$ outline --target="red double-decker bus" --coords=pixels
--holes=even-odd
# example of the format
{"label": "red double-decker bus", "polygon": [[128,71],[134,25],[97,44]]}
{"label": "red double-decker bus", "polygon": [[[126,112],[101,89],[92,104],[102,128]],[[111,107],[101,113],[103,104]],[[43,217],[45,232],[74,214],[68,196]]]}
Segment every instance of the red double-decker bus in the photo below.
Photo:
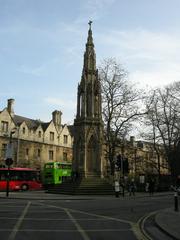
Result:
{"label": "red double-decker bus", "polygon": [[[40,172],[37,170],[36,170],[29,168],[10,168],[9,173],[9,190],[20,190],[24,191],[31,190],[40,190],[42,187],[42,185],[40,181]],[[9,168],[0,168],[0,191],[6,190],[7,185],[8,169]]]}

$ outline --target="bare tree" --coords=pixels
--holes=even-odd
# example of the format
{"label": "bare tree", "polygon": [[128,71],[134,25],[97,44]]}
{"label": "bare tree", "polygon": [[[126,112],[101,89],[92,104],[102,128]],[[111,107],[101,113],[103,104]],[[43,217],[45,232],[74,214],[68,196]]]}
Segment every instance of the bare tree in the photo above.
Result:
{"label": "bare tree", "polygon": [[151,134],[154,145],[154,149],[158,151],[157,149],[158,143],[162,144],[166,158],[168,161],[172,176],[175,177],[180,173],[180,162],[179,158],[180,148],[180,95],[179,91],[180,87],[180,83],[174,83],[174,84],[167,86],[163,88],[154,90],[150,95],[149,99],[149,103],[147,105],[148,112],[149,128],[151,125]]}
{"label": "bare tree", "polygon": [[111,170],[111,174],[114,174],[114,160],[116,153],[116,149],[123,140],[132,129],[132,124],[142,113],[139,112],[139,107],[138,103],[141,98],[140,96],[140,92],[138,92],[133,84],[129,81],[127,71],[114,59],[110,58],[103,61],[99,68],[102,90],[102,108],[103,118],[105,126],[105,130],[107,147],[107,156],[110,162]]}
{"label": "bare tree", "polygon": [[[141,133],[142,138],[149,142],[150,150],[150,152],[155,152],[156,156],[156,158],[152,158],[150,159],[148,165],[149,163],[152,167],[152,169],[156,169],[156,170],[158,174],[158,181],[160,184],[161,180],[161,169],[166,167],[161,163],[161,157],[162,155],[163,157],[164,153],[162,145],[162,141],[161,137],[157,128],[157,124],[154,112],[155,108],[154,105],[156,105],[156,99],[155,101],[156,95],[156,90],[154,90],[149,93],[147,98],[146,99],[146,105],[148,113],[149,114],[145,115],[144,123],[146,127],[146,130],[144,127],[143,130]],[[145,172],[148,170],[144,169]]]}

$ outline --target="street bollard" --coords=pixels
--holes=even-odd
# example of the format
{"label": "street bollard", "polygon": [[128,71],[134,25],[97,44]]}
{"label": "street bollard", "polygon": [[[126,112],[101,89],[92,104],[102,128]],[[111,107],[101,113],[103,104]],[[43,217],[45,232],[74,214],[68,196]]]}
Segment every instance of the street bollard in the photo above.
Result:
{"label": "street bollard", "polygon": [[125,194],[125,190],[123,185],[122,187],[122,195],[124,198]]}
{"label": "street bollard", "polygon": [[119,196],[119,192],[117,190],[115,193],[116,198],[120,197]]}
{"label": "street bollard", "polygon": [[178,206],[178,194],[176,190],[174,193],[174,211],[179,211]]}

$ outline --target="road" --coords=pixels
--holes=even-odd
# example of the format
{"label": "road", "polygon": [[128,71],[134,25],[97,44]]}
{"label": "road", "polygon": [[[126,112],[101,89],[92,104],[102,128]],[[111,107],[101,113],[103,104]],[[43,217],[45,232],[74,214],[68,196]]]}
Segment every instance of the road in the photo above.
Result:
{"label": "road", "polygon": [[[163,235],[153,224],[152,218],[150,219],[151,213],[161,209],[172,207],[172,196],[136,197],[132,197],[118,198],[105,196],[103,197],[71,197],[67,196],[55,197],[52,196],[48,198],[46,193],[37,193],[35,198],[33,193],[27,193],[23,199],[22,197],[24,193],[19,193],[20,198],[17,198],[18,193],[11,199],[12,192],[9,199],[0,196],[0,240],[37,240],[41,239],[46,240],[54,240],[59,239],[66,240],[104,240],[109,239],[114,240],[125,239],[129,240],[140,239],[149,239],[141,233],[142,231],[147,232],[151,239],[157,239],[169,240],[168,236]],[[143,229],[139,226],[143,223]],[[142,221],[146,218],[147,222]]]}

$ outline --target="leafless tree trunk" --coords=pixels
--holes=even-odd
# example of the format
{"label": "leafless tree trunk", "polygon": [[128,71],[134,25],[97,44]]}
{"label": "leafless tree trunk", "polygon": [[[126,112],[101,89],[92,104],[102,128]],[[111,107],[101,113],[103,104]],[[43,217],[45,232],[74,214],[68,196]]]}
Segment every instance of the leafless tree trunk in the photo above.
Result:
{"label": "leafless tree trunk", "polygon": [[172,176],[176,178],[179,173],[180,175],[180,155],[178,154],[180,151],[180,93],[179,91],[180,87],[180,83],[175,83],[165,87],[161,89],[160,88],[155,90],[150,94],[147,105],[148,115],[148,120],[146,124],[151,132],[149,136],[153,142],[155,151],[157,149],[157,145],[162,144],[164,151],[166,159],[167,158]]}
{"label": "leafless tree trunk", "polygon": [[139,107],[138,103],[141,99],[140,94],[136,89],[134,85],[128,80],[128,75],[126,70],[114,59],[110,58],[103,61],[99,68],[102,90],[102,108],[103,118],[105,126],[106,139],[107,147],[107,155],[110,162],[111,170],[111,174],[114,174],[114,167],[117,147],[120,145],[127,135],[132,129],[132,124],[142,113],[139,112]]}

